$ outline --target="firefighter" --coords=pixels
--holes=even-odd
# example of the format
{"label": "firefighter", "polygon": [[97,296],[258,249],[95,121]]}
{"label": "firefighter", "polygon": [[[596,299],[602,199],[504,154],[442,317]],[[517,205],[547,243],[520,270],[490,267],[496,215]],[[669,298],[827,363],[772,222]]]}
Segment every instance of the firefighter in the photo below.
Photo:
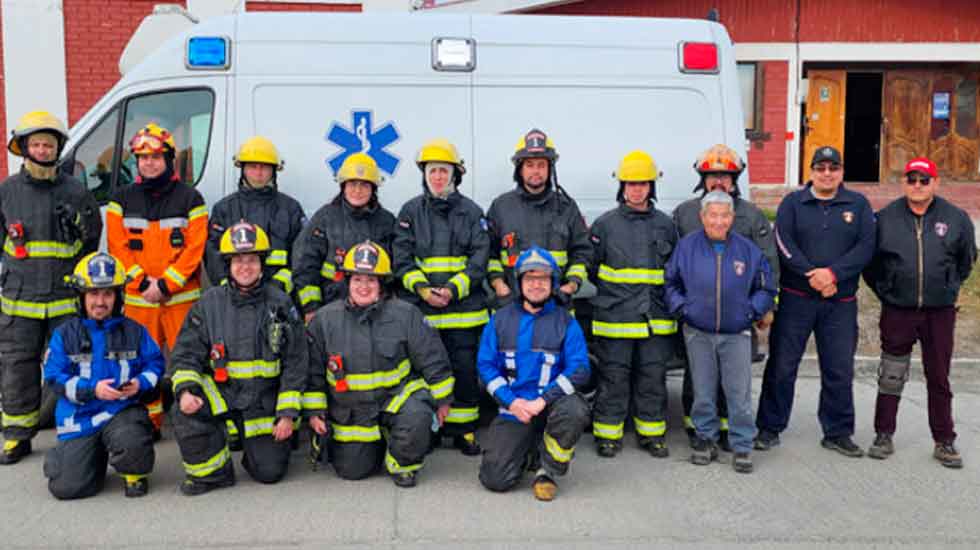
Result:
{"label": "firefighter", "polygon": [[593,252],[589,240],[587,227],[576,203],[558,183],[556,164],[559,156],[552,141],[541,130],[533,129],[520,139],[511,160],[514,165],[513,178],[517,185],[515,189],[501,195],[494,200],[488,211],[491,233],[491,258],[488,265],[488,277],[495,294],[496,305],[501,306],[511,301],[516,282],[513,270],[519,254],[533,245],[547,249],[555,259],[560,269],[559,277],[560,285],[556,290],[556,296],[563,304],[567,304],[586,279]]}
{"label": "firefighter", "polygon": [[[151,121],[138,131],[130,141],[130,151],[137,159],[138,176],[134,185],[120,188],[107,206],[106,217],[108,249],[111,254],[124,262],[130,280],[125,289],[125,315],[143,325],[160,347],[173,348],[186,314],[201,295],[200,267],[207,238],[207,211],[201,194],[193,188],[182,183],[174,167],[176,148],[174,138],[168,130]],[[148,405],[155,430],[155,437],[159,438],[163,417],[162,399]]]}
{"label": "firefighter", "polygon": [[401,297],[421,309],[430,325],[436,328],[449,355],[455,379],[454,399],[443,432],[453,438],[453,443],[464,455],[473,456],[481,453],[475,435],[479,413],[480,390],[477,382],[476,357],[482,327],[489,319],[483,286],[490,247],[486,221],[479,206],[458,191],[465,169],[455,146],[442,138],[425,143],[415,160],[423,175],[423,193],[405,204],[398,217],[394,243],[394,267],[396,277],[402,282]]}
{"label": "firefighter", "polygon": [[97,494],[104,485],[107,464],[111,464],[124,480],[124,494],[128,497],[141,497],[148,493],[148,476],[154,466],[153,427],[145,407],[139,404],[142,397],[155,394],[164,369],[164,357],[145,328],[123,315],[123,287],[126,283],[125,268],[121,261],[103,252],[88,254],[79,262],[69,280],[78,295],[78,308],[81,314],[58,327],[51,338],[44,367],[45,382],[59,395],[56,411],[57,445],[46,456],[44,468],[50,493],[58,499],[83,498]]}
{"label": "firefighter", "polygon": [[331,201],[316,212],[301,236],[294,259],[294,282],[299,302],[307,323],[312,320],[314,312],[321,306],[336,300],[346,298],[347,290],[343,271],[339,269],[349,248],[360,242],[371,240],[390,250],[394,228],[394,215],[378,203],[378,190],[383,181],[377,164],[373,158],[363,153],[356,153],[347,157],[335,176],[341,190]]}
{"label": "firefighter", "polygon": [[552,501],[557,493],[556,478],[567,473],[575,446],[589,422],[589,407],[580,392],[591,376],[587,348],[582,330],[567,309],[558,304],[554,298],[561,270],[550,253],[539,247],[532,247],[522,253],[515,266],[519,298],[496,312],[483,332],[478,360],[479,373],[488,391],[499,404],[502,412],[491,423],[484,439],[485,449],[479,475],[481,483],[492,491],[507,491],[517,484],[525,470],[535,471],[532,493],[538,500]]}
{"label": "firefighter", "polygon": [[[701,201],[708,192],[719,191],[727,193],[733,198],[735,214],[732,231],[754,242],[764,253],[769,263],[773,281],[779,281],[779,263],[771,224],[762,211],[752,203],[741,198],[737,181],[745,168],[745,163],[733,149],[718,143],[700,154],[693,167],[699,176],[699,182],[693,191],[700,196],[684,201],[673,210],[673,219],[681,237],[703,229],[701,218]],[[690,372],[685,364],[682,392],[682,400],[685,426],[692,446],[697,440],[690,412],[693,402],[693,393]],[[731,452],[728,436],[729,429],[726,398],[720,386],[717,397],[718,411],[721,423],[719,447],[726,452]],[[753,354],[752,361],[757,362],[764,360],[764,354],[757,352],[757,330],[753,324],[751,346]],[[765,321],[759,326],[769,326],[774,315],[769,312]],[[683,339],[677,339],[678,345],[683,348]]]}
{"label": "firefighter", "polygon": [[187,477],[180,487],[184,495],[193,496],[236,483],[225,431],[227,419],[232,421],[241,435],[244,454],[242,465],[252,478],[262,483],[276,483],[286,475],[291,450],[289,442],[302,407],[301,400],[307,377],[308,355],[302,320],[290,297],[263,276],[263,262],[272,250],[268,236],[262,228],[247,221],[242,221],[225,230],[218,249],[228,264],[228,284],[210,288],[188,314],[172,355],[174,395],[179,405],[173,412],[173,424]]}
{"label": "firefighter", "polygon": [[2,399],[4,443],[0,464],[14,464],[31,452],[31,440],[38,430],[42,396],[40,367],[45,346],[54,328],[76,312],[76,300],[71,289],[64,284],[64,278],[71,274],[78,260],[98,247],[102,226],[99,208],[91,194],[74,178],[57,171],[56,164],[67,139],[67,133],[62,122],[48,112],[34,111],[23,116],[13,131],[7,147],[10,152],[25,159],[21,170],[0,183],[0,225],[3,229],[3,269],[0,278],[0,376],[2,380]]}
{"label": "firefighter", "polygon": [[379,244],[366,240],[349,248],[341,265],[348,277],[349,293],[345,299],[333,301],[319,310],[308,327],[310,338],[310,384],[304,399],[304,412],[310,416],[310,426],[320,437],[314,439],[327,453],[337,474],[344,479],[362,479],[378,471],[382,463],[396,485],[405,488],[415,486],[417,473],[429,448],[431,433],[445,422],[453,397],[454,378],[446,352],[437,334],[417,307],[391,296],[383,280],[393,276],[389,255]]}
{"label": "firefighter", "polygon": [[219,284],[227,280],[227,265],[219,250],[221,238],[227,228],[244,219],[266,229],[273,248],[265,260],[263,278],[268,281],[275,281],[288,295],[293,293],[292,273],[289,268],[289,258],[296,240],[306,222],[306,218],[300,203],[279,189],[277,173],[283,170],[284,164],[274,144],[265,137],[253,136],[242,143],[233,160],[240,173],[237,191],[219,201],[211,208],[209,234],[205,255],[206,270],[212,284]]}
{"label": "firefighter", "polygon": [[598,383],[593,416],[593,431],[599,456],[614,457],[621,450],[625,417],[632,410],[639,444],[655,458],[665,458],[670,454],[665,440],[668,397],[666,383],[667,363],[673,355],[674,345],[672,335],[677,332],[677,324],[666,308],[664,297],[664,268],[677,242],[677,230],[669,216],[655,208],[655,184],[659,173],[653,158],[643,151],[632,151],[623,158],[614,176],[619,182],[617,196],[619,206],[600,216],[592,226],[590,237],[595,250],[595,268],[591,275],[596,284],[597,294],[593,299],[592,333],[597,339],[600,362],[597,371]]}

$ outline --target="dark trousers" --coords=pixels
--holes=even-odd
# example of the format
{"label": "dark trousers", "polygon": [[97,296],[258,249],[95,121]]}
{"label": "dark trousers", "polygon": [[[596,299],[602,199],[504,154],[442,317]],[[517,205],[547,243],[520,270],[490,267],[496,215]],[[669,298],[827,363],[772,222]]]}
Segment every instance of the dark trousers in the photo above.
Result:
{"label": "dark trousers", "polygon": [[766,364],[756,422],[758,429],[780,434],[787,427],[792,409],[798,368],[811,332],[815,335],[821,378],[818,417],[825,437],[851,436],[854,432],[853,379],[854,369],[854,356],[857,338],[857,299],[845,301],[823,300],[800,295],[784,289],[780,294],[780,302],[770,336],[770,356]]}
{"label": "dark trousers", "polygon": [[452,436],[475,432],[479,419],[480,392],[476,367],[477,350],[483,327],[463,329],[447,329],[438,331],[447,351],[452,367],[455,380],[451,407],[442,429],[443,434]]}
{"label": "dark trousers", "polygon": [[71,316],[62,316],[41,320],[7,315],[0,313],[0,368],[3,372],[2,383],[3,432],[6,440],[25,440],[33,438],[37,431],[40,418],[42,358],[48,341],[54,329]]}
{"label": "dark trousers", "polygon": [[[920,343],[926,381],[929,423],[934,442],[953,442],[956,436],[952,414],[952,394],[949,381],[950,366],[953,348],[956,311],[954,307],[932,308],[920,310],[883,305],[880,319],[881,347],[884,353],[897,356],[909,355],[916,341]],[[896,421],[900,396],[878,393],[875,410],[875,432],[893,434],[896,430]]]}
{"label": "dark trousers", "polygon": [[481,483],[487,488],[494,491],[507,491],[518,483],[526,467],[529,453],[536,452],[541,459],[541,465],[550,476],[560,476],[566,474],[576,445],[589,421],[589,406],[581,395],[576,393],[563,396],[551,404],[528,424],[523,424],[508,415],[500,415],[495,418],[482,441],[484,450],[479,476]]}
{"label": "dark trousers", "polygon": [[65,500],[93,496],[102,490],[106,475],[107,465],[111,464],[120,475],[145,475],[152,471],[155,459],[152,435],[153,427],[145,407],[141,405],[135,405],[125,409],[112,418],[106,426],[97,433],[88,436],[66,440],[59,440],[56,446],[47,453],[44,464],[44,473],[48,480],[49,492],[58,499]]}
{"label": "dark trousers", "polygon": [[625,417],[632,411],[637,435],[640,439],[664,435],[666,431],[666,419],[668,400],[666,385],[667,364],[673,353],[673,336],[654,336],[641,339],[598,338],[600,364],[596,367],[598,382],[594,406],[593,433],[599,439],[622,440]]}

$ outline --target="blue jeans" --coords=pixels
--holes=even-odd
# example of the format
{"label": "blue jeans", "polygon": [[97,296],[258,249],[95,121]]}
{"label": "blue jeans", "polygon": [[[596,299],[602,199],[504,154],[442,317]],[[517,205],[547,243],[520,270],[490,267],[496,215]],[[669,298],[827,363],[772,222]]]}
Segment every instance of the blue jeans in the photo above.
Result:
{"label": "blue jeans", "polygon": [[734,452],[750,452],[756,432],[752,409],[751,382],[752,378],[751,361],[751,335],[748,330],[734,334],[721,334],[705,332],[686,324],[683,330],[689,360],[694,396],[691,415],[698,437],[711,441],[718,441],[720,422],[717,411],[717,400],[719,381],[727,399],[729,419],[729,440]]}

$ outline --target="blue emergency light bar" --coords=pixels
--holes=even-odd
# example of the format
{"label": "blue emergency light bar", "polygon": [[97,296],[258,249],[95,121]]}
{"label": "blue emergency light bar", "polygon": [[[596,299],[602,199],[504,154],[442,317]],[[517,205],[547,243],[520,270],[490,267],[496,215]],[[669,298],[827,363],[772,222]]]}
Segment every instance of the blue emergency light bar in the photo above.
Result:
{"label": "blue emergency light bar", "polygon": [[192,37],[187,40],[186,51],[186,68],[196,70],[221,69],[228,69],[230,65],[230,46],[229,39],[225,37]]}

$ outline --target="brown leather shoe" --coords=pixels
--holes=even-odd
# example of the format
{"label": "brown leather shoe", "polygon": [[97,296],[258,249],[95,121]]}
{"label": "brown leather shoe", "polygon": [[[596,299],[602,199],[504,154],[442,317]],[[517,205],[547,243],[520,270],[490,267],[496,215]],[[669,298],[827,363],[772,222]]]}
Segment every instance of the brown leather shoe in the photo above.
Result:
{"label": "brown leather shoe", "polygon": [[958,469],[963,467],[963,463],[962,458],[952,442],[946,442],[944,443],[936,443],[933,456],[937,460],[945,467],[949,468]]}
{"label": "brown leather shoe", "polygon": [[551,501],[555,498],[557,491],[557,485],[547,474],[539,474],[535,479],[532,486],[535,498],[541,501]]}

